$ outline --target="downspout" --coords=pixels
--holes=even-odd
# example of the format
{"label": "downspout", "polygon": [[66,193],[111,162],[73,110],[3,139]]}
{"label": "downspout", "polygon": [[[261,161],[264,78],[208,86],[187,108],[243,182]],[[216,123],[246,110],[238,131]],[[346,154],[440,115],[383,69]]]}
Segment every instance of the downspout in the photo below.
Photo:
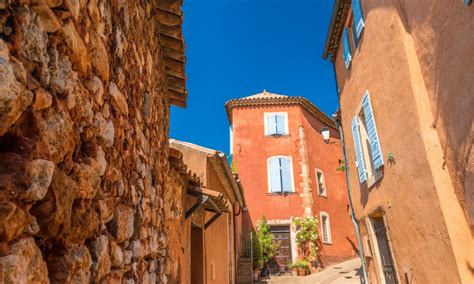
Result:
{"label": "downspout", "polygon": [[[337,114],[333,115],[335,122],[340,134],[340,139],[343,153],[344,165],[344,169],[346,177],[347,188],[350,208],[351,212],[351,219],[353,223],[355,230],[357,238],[359,251],[359,256],[361,260],[362,271],[363,283],[369,283],[368,280],[367,270],[364,253],[363,254],[362,240],[359,227],[359,224],[355,216],[355,212],[353,206],[351,194],[350,184],[349,177],[349,167],[346,154],[345,142],[343,130],[341,121],[340,110]],[[333,61],[333,65],[335,78],[336,89],[338,97],[339,106],[339,110],[341,109],[340,102],[340,95],[335,64]]]}

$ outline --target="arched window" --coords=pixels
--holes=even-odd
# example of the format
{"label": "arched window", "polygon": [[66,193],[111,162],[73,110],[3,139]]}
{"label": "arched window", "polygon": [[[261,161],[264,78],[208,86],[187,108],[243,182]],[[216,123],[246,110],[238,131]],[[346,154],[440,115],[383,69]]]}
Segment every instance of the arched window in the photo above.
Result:
{"label": "arched window", "polygon": [[316,169],[315,171],[316,175],[316,183],[318,190],[318,195],[323,196],[327,196],[327,191],[326,187],[323,173],[320,169]]}
{"label": "arched window", "polygon": [[268,192],[275,193],[294,192],[293,173],[292,158],[288,156],[275,156],[268,158],[267,163],[268,182],[269,188]]}
{"label": "arched window", "polygon": [[327,212],[321,211],[320,214],[321,235],[322,242],[326,244],[332,244],[332,242],[331,229],[329,216]]}

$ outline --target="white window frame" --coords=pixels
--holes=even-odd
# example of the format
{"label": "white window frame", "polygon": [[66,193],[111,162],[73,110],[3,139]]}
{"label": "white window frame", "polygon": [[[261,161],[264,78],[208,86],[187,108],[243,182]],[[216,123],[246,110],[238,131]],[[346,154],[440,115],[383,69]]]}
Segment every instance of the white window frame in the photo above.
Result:
{"label": "white window frame", "polygon": [[[317,189],[317,192],[319,196],[327,197],[327,188],[325,183],[325,179],[323,171],[320,169],[316,168],[315,171],[315,177]],[[320,173],[322,177],[322,183],[324,190],[323,194],[322,192],[321,194],[318,178],[318,173]]]}
{"label": "white window frame", "polygon": [[283,115],[285,119],[285,133],[280,135],[283,136],[289,135],[289,131],[288,114],[287,112],[265,112],[264,115],[264,136],[272,137],[278,135],[273,135],[267,134],[268,132],[268,117],[278,115]]}
{"label": "white window frame", "polygon": [[[275,155],[277,156],[272,156],[268,158],[267,159],[267,184],[268,190],[267,188],[268,193],[279,194],[276,192],[272,192],[271,189],[271,179],[270,164],[270,160],[274,158],[285,158],[289,159],[290,165],[290,170],[291,192],[295,192],[294,181],[293,162],[292,158],[291,156],[279,155]],[[283,194],[289,192],[280,192]]]}
{"label": "white window frame", "polygon": [[[321,236],[321,240],[323,244],[332,244],[332,238],[330,220],[329,215],[328,213],[324,211],[320,211],[319,216],[320,214],[320,218]],[[323,217],[326,217],[327,225],[327,229],[328,229],[327,233],[328,237],[328,240],[324,240],[324,230]]]}

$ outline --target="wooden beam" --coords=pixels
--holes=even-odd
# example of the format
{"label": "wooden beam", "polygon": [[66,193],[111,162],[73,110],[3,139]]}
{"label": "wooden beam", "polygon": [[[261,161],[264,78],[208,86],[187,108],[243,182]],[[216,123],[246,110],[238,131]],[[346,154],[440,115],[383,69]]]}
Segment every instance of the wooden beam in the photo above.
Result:
{"label": "wooden beam", "polygon": [[202,206],[204,205],[204,204],[209,198],[210,197],[201,195],[200,198],[198,198],[197,202],[188,210],[186,211],[185,215],[185,219],[189,218],[194,212]]}
{"label": "wooden beam", "polygon": [[223,213],[216,213],[209,221],[205,223],[204,228],[205,229],[207,229],[213,222],[217,220],[217,218]]}

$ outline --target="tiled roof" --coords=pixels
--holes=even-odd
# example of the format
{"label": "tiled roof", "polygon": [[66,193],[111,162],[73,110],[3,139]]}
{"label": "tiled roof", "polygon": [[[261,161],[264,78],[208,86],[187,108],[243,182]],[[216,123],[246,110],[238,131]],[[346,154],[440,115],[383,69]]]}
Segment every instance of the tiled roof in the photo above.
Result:
{"label": "tiled roof", "polygon": [[297,96],[295,97],[271,93],[264,90],[263,92],[258,94],[238,99],[234,99],[227,101],[225,105],[226,107],[228,118],[230,123],[232,123],[232,110],[235,108],[242,108],[264,106],[284,106],[297,105],[302,107],[314,116],[331,127],[336,128],[335,121],[323,112],[307,99],[303,97]]}
{"label": "tiled roof", "polygon": [[159,37],[162,47],[163,57],[165,64],[166,81],[168,97],[171,104],[182,107],[186,107],[187,91],[186,87],[185,64],[186,60],[185,53],[185,45],[182,33],[183,14],[181,10],[182,0],[161,0],[157,2],[158,7],[157,11],[158,15],[160,32]]}

